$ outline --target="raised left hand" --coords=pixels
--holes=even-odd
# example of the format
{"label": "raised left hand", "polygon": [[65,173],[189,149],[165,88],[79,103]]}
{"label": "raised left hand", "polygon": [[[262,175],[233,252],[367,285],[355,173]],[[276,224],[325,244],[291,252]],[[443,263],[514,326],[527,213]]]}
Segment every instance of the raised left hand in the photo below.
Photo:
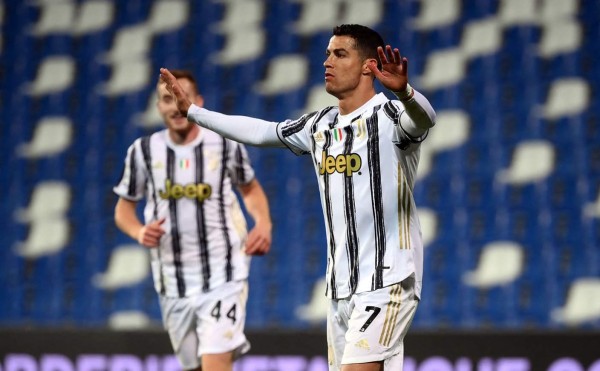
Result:
{"label": "raised left hand", "polygon": [[382,71],[378,71],[376,63],[369,64],[368,66],[375,76],[382,84],[386,88],[393,92],[402,92],[406,90],[408,82],[408,61],[406,57],[401,57],[398,48],[391,49],[393,48],[387,44],[385,53],[382,47],[378,47],[378,53],[382,66]]}

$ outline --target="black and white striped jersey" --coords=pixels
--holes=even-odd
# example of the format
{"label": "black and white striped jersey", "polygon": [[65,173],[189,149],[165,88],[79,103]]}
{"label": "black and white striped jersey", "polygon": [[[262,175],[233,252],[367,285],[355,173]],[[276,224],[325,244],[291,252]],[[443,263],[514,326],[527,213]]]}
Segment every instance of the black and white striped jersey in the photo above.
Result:
{"label": "black and white striped jersey", "polygon": [[232,186],[246,184],[255,178],[245,147],[240,144],[224,138],[204,128],[194,141],[185,145],[178,145],[172,142],[166,129],[138,139],[128,148],[121,180],[113,189],[118,196],[134,201],[146,200],[144,211],[145,222],[167,218],[162,226],[167,233],[161,238],[160,247],[151,249],[152,269],[156,290],[163,295],[173,297],[183,297],[202,293],[219,286],[228,281],[246,279],[248,275],[250,259],[242,250],[246,235],[246,223]]}
{"label": "black and white striped jersey", "polygon": [[416,282],[416,294],[420,297],[423,263],[423,246],[413,191],[419,159],[420,143],[424,138],[411,138],[400,126],[401,117],[405,112],[401,102],[388,100],[382,92],[349,115],[340,115],[337,107],[330,107],[302,116],[299,120],[282,122],[278,126],[278,136],[295,154],[311,154],[318,180],[328,243],[327,296],[334,299],[345,298],[355,293],[375,290],[399,282],[414,273]]}

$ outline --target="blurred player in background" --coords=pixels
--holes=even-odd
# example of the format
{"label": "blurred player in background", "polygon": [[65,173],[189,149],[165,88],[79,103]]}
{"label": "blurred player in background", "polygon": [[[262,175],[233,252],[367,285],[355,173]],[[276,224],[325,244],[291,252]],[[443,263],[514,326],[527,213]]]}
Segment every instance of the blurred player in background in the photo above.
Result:
{"label": "blurred player in background", "polygon": [[[324,80],[327,92],[339,99],[339,105],[303,115],[300,119],[277,123],[239,116],[228,116],[209,111],[193,104],[175,78],[167,69],[161,69],[162,78],[176,98],[180,112],[190,120],[236,141],[261,146],[287,147],[297,154],[311,154],[318,180],[326,227],[328,247],[327,296],[331,299],[328,311],[328,330],[329,362],[331,370],[403,370],[403,340],[414,316],[421,292],[423,256],[423,246],[413,192],[419,158],[420,145],[435,122],[435,113],[428,100],[408,84],[408,62],[397,50],[385,45],[379,33],[360,25],[343,25],[335,28],[326,51]],[[374,84],[376,78],[399,99],[389,101],[383,93],[376,94]]]}
{"label": "blurred player in background", "polygon": [[[114,190],[119,197],[115,210],[115,222],[123,232],[150,249],[154,282],[158,293],[164,324],[169,333],[173,348],[184,370],[200,370],[219,371],[232,370],[234,359],[249,350],[249,344],[243,332],[245,323],[248,275],[251,255],[262,255],[270,250],[272,226],[267,199],[253,171],[245,147],[191,123],[178,110],[173,96],[167,89],[165,83],[159,80],[157,87],[158,98],[157,107],[168,128],[136,140],[128,149],[122,178]],[[202,107],[203,101],[194,78],[188,71],[171,71],[186,99]],[[256,225],[246,236],[246,222],[233,189],[238,188],[246,208]],[[144,224],[136,216],[136,204],[145,197]]]}

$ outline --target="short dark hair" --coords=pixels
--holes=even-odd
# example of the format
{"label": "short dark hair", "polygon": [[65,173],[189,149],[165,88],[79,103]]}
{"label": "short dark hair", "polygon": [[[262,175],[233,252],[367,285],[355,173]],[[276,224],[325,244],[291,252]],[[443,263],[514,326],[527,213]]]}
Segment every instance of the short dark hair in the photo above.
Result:
{"label": "short dark hair", "polygon": [[363,59],[374,58],[377,62],[378,70],[382,68],[377,51],[378,46],[385,47],[385,44],[383,39],[379,33],[365,26],[356,24],[343,24],[333,28],[333,36],[349,36],[355,40],[355,47]]}
{"label": "short dark hair", "polygon": [[[190,81],[196,93],[197,94],[201,94],[200,93],[197,82],[192,72],[188,70],[180,69],[172,69],[174,70],[170,70],[171,74],[177,79],[186,79]],[[161,80],[159,80],[160,84]]]}

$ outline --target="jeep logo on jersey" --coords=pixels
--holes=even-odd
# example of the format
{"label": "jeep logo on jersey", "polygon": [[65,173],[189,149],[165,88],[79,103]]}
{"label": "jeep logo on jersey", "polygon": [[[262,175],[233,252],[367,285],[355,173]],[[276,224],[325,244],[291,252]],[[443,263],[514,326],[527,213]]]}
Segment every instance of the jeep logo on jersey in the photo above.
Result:
{"label": "jeep logo on jersey", "polygon": [[207,184],[196,184],[192,183],[185,185],[176,184],[172,184],[171,180],[167,179],[165,182],[166,191],[159,190],[159,196],[163,199],[179,199],[183,197],[190,199],[196,199],[201,202],[210,197],[212,190],[211,186]]}
{"label": "jeep logo on jersey", "polygon": [[319,174],[322,175],[326,173],[331,174],[335,172],[344,173],[348,176],[352,176],[355,172],[359,171],[362,165],[361,157],[357,154],[340,154],[336,156],[330,155],[326,155],[323,151],[322,160],[319,166]]}

